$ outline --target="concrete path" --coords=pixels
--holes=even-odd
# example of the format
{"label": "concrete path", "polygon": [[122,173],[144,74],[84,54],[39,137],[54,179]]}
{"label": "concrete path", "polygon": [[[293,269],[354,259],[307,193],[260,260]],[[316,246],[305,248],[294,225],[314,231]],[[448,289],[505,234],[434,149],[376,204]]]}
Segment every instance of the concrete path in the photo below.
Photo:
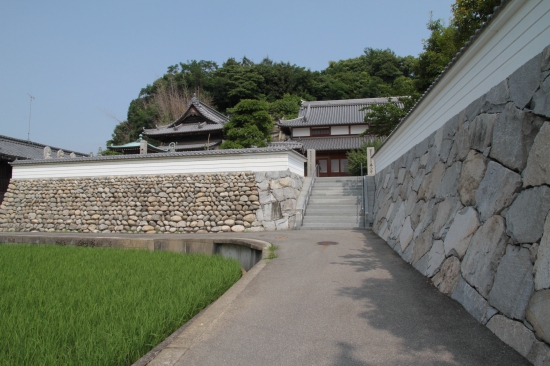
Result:
{"label": "concrete path", "polygon": [[[210,325],[178,361],[176,365],[530,365],[527,360],[502,342],[485,327],[478,323],[455,301],[442,294],[424,277],[405,262],[378,237],[370,231],[342,231],[295,231],[249,234],[255,238],[265,240],[279,246],[278,258],[268,263],[232,301],[225,311]],[[322,241],[334,241],[336,245],[317,245]]]}

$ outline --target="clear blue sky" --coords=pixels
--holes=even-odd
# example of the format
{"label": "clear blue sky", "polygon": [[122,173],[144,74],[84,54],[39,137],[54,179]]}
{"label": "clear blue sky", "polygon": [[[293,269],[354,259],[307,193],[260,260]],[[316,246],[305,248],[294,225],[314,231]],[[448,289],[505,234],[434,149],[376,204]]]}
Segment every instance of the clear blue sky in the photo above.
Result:
{"label": "clear blue sky", "polygon": [[266,1],[261,0],[131,1],[20,1],[0,2],[0,134],[27,140],[29,117],[29,93],[33,96],[30,140],[49,145],[94,154],[110,137],[116,122],[108,113],[124,121],[130,101],[138,96],[140,89],[164,74],[168,66],[189,60],[212,60],[220,65],[230,57],[241,58],[245,56],[257,63],[267,56],[276,61],[284,61],[315,70],[324,69],[331,60],[347,59],[361,55],[365,47],[392,49],[398,56],[417,55],[422,51],[422,39],[429,36],[426,26],[432,10],[434,18],[450,19],[452,0],[344,0],[336,1],[292,0]]}

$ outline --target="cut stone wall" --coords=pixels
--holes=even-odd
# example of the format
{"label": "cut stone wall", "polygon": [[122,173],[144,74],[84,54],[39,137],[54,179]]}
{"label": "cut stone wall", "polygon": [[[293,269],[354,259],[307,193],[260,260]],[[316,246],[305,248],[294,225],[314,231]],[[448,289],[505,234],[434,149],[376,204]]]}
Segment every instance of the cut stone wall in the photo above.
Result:
{"label": "cut stone wall", "polygon": [[0,209],[0,231],[45,232],[65,231],[69,232],[122,233],[130,232],[161,233],[205,233],[209,232],[283,230],[293,227],[293,223],[296,200],[300,193],[303,178],[289,171],[278,172],[199,174],[190,175],[126,176],[91,178],[63,178],[12,180]]}
{"label": "cut stone wall", "polygon": [[431,280],[438,289],[462,304],[471,315],[494,332],[497,336],[535,364],[550,364],[550,198],[550,47],[544,51],[451,119],[441,128],[377,174],[373,230],[407,261]]}

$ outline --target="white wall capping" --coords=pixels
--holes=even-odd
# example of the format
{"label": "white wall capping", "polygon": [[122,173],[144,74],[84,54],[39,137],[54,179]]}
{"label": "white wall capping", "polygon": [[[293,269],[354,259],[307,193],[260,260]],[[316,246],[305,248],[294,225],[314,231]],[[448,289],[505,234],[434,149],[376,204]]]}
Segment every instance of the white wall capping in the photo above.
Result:
{"label": "white wall capping", "polygon": [[12,179],[56,178],[89,177],[122,176],[176,174],[212,173],[225,172],[236,172],[283,171],[287,170],[304,177],[304,163],[307,159],[296,152],[290,151],[228,155],[184,156],[160,158],[127,159],[82,161],[65,160],[61,162],[28,164],[13,165]]}

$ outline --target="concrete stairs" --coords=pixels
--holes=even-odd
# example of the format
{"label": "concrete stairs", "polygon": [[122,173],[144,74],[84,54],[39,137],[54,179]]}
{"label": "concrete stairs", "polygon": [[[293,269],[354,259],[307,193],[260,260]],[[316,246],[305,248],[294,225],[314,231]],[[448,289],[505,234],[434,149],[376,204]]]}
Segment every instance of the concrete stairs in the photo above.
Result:
{"label": "concrete stairs", "polygon": [[362,183],[360,177],[317,177],[314,184],[301,228],[303,230],[353,229],[363,229],[364,227],[361,215],[361,196]]}

